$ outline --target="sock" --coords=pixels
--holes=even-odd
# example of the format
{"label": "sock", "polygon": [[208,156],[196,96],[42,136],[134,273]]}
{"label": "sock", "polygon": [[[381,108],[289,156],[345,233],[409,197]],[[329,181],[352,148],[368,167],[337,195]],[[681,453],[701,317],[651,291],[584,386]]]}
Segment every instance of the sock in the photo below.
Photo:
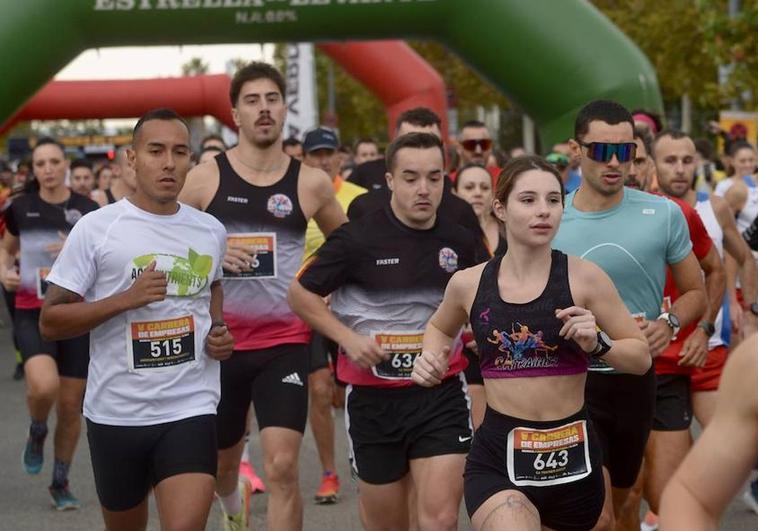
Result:
{"label": "sock", "polygon": [[246,463],[250,464],[250,456],[249,439],[246,439],[241,458],[241,463]]}
{"label": "sock", "polygon": [[66,486],[68,482],[68,475],[70,464],[56,459],[54,460],[53,475],[52,486],[55,488],[62,488]]}
{"label": "sock", "polygon": [[323,472],[323,476],[325,477],[334,476],[336,477],[336,475],[335,471],[329,470],[327,470]]}
{"label": "sock", "polygon": [[226,515],[236,515],[241,511],[242,507],[241,499],[238,487],[235,486],[235,488],[233,492],[225,496],[219,496],[223,509]]}
{"label": "sock", "polygon": [[34,439],[38,441],[45,438],[48,432],[46,421],[39,421],[32,419],[29,431],[29,435]]}

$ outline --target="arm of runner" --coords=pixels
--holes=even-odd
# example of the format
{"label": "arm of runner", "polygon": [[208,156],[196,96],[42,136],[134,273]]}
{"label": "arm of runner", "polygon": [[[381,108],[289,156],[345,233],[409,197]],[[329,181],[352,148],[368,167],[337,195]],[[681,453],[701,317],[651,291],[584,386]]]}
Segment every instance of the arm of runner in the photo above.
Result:
{"label": "arm of runner", "polygon": [[0,281],[6,290],[10,292],[16,291],[20,283],[20,276],[15,264],[15,258],[19,250],[19,237],[12,234],[6,229],[0,248]]}
{"label": "arm of runner", "polygon": [[[569,272],[577,271],[577,275],[570,274],[571,289],[573,293],[581,293],[585,307],[558,309],[555,315],[565,323],[560,333],[566,337],[574,337],[569,335],[572,324],[576,323],[576,328],[581,329],[584,345],[578,339],[574,338],[586,352],[591,352],[597,344],[597,325],[612,339],[612,347],[601,359],[620,372],[635,374],[644,374],[650,367],[652,362],[645,337],[626,307],[608,275],[594,263],[569,256]],[[573,283],[574,277],[579,282]],[[586,313],[592,317],[590,321]],[[572,322],[573,317],[579,317]],[[591,321],[591,325],[586,324]]]}
{"label": "arm of runner", "polygon": [[223,314],[223,290],[220,281],[216,280],[211,285],[210,313],[212,325],[206,340],[207,350],[208,355],[217,360],[224,360],[229,358],[232,354],[234,346],[234,339],[224,321]]}
{"label": "arm of runner", "polygon": [[472,274],[470,270],[455,272],[448,283],[442,302],[436,311],[429,320],[425,330],[421,355],[416,360],[411,378],[416,384],[428,387],[440,384],[448,369],[448,361],[453,340],[468,320],[468,313],[463,302],[469,298],[466,292],[466,276]]}
{"label": "arm of runner", "polygon": [[[720,256],[713,245],[708,253],[699,263],[705,277],[705,285],[707,296],[708,308],[702,319],[711,323],[715,322],[723,300],[726,286],[726,274]],[[708,343],[709,337],[704,329],[698,326],[686,339],[680,352],[679,366],[701,367],[705,365],[708,355]]]}
{"label": "arm of runner", "polygon": [[363,368],[369,368],[389,358],[389,353],[383,350],[373,338],[357,334],[338,320],[330,310],[321,295],[312,292],[302,286],[299,280],[295,279],[290,286],[287,299],[292,310],[315,330],[335,341],[352,361]]}
{"label": "arm of runner", "polygon": [[667,485],[663,494],[660,513],[660,529],[702,531],[718,529],[720,516],[742,486],[758,456],[758,394],[754,393],[755,383],[758,379],[758,336],[753,336],[738,347],[731,355],[722,376],[716,410],[712,419]]}
{"label": "arm of runner", "polygon": [[[669,265],[676,285],[681,295],[675,302],[670,310],[678,319],[682,328],[693,322],[700,319],[707,309],[707,299],[700,266],[694,254],[690,252],[683,260]],[[657,357],[668,347],[673,336],[673,329],[663,319],[657,319],[652,321],[648,321],[644,331],[649,343],[652,356]]]}
{"label": "arm of runner", "polygon": [[315,202],[315,210],[312,216],[324,236],[328,237],[331,232],[348,221],[347,217],[341,206],[337,200],[331,180],[326,175],[323,171],[308,168],[308,184],[312,187],[309,191]]}
{"label": "arm of runner", "polygon": [[197,165],[188,173],[183,187],[178,197],[179,201],[198,209],[205,211],[210,204],[219,186],[220,181],[220,177],[217,163],[213,160],[203,164]]}
{"label": "arm of runner", "polygon": [[155,271],[156,264],[154,260],[127,290],[94,302],[84,302],[82,295],[52,283],[48,286],[40,317],[40,331],[45,340],[61,340],[79,336],[89,331],[115,316],[126,311],[165,299],[167,290],[167,279],[165,273]]}

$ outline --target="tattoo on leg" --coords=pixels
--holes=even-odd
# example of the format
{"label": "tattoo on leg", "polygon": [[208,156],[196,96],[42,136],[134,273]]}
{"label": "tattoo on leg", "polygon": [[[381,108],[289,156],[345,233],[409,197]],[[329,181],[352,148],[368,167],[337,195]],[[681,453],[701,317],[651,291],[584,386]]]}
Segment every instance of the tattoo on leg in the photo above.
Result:
{"label": "tattoo on leg", "polygon": [[533,505],[525,502],[522,498],[514,494],[510,494],[503,503],[500,504],[493,508],[482,523],[481,530],[486,531],[490,519],[498,513],[501,509],[506,508],[510,511],[520,511],[535,521],[539,526],[539,513]]}

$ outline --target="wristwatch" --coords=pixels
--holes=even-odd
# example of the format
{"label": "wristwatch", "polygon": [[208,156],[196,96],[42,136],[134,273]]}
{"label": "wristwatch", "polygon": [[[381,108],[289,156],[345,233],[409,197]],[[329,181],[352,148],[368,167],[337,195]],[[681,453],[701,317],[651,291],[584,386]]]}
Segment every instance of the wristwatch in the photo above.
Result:
{"label": "wristwatch", "polygon": [[609,336],[603,331],[600,329],[597,333],[597,344],[594,350],[588,354],[592,357],[597,358],[602,357],[610,351],[613,343]]}
{"label": "wristwatch", "polygon": [[752,303],[749,308],[751,313],[754,315],[758,316],[758,303]]}
{"label": "wristwatch", "polygon": [[702,320],[698,325],[701,329],[703,329],[708,337],[712,336],[715,332],[715,324],[711,322],[706,320]]}
{"label": "wristwatch", "polygon": [[664,320],[667,325],[671,328],[673,332],[673,336],[677,336],[679,332],[681,327],[680,322],[677,316],[672,313],[668,312],[664,312],[658,316],[657,320]]}

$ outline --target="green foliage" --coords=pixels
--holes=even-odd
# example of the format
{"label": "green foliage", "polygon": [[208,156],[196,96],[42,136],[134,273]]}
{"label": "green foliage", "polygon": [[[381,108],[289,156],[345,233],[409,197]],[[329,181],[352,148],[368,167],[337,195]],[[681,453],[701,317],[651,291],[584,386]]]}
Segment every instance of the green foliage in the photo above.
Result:
{"label": "green foliage", "polygon": [[[637,44],[648,57],[656,69],[664,99],[672,102],[687,92],[698,107],[723,108],[729,101],[747,91],[752,91],[752,97],[744,102],[748,108],[755,108],[758,94],[758,40],[754,35],[758,28],[758,0],[742,0],[740,13],[733,21],[728,17],[727,0],[670,0],[664,3],[657,0],[593,0],[594,4]],[[736,65],[724,86],[719,86],[718,67],[732,63]]]}
{"label": "green foliage", "polygon": [[194,57],[182,65],[182,76],[192,76],[203,75],[207,73],[209,68],[208,63],[203,61],[202,57]]}

